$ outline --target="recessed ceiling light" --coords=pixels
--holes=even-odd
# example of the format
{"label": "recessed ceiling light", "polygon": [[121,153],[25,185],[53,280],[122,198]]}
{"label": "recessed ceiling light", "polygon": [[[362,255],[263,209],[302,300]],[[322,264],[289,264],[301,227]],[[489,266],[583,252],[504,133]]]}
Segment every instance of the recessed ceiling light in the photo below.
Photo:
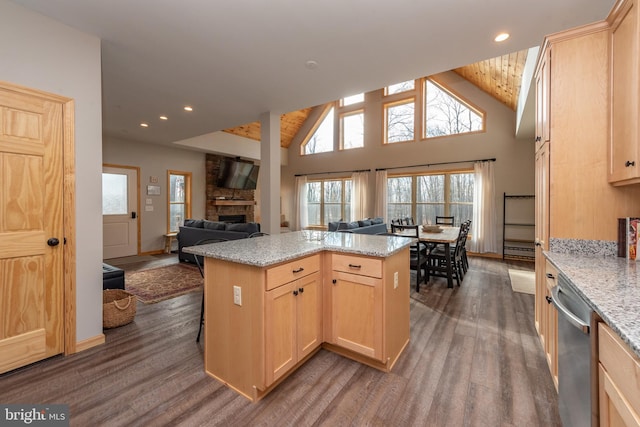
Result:
{"label": "recessed ceiling light", "polygon": [[146,128],[150,127],[149,126],[149,124],[147,123],[142,122],[144,123],[140,123],[140,126]]}
{"label": "recessed ceiling light", "polygon": [[159,116],[160,120],[168,120],[168,117],[163,115]]}
{"label": "recessed ceiling light", "polygon": [[494,41],[499,42],[501,42],[507,40],[510,36],[510,34],[508,33],[499,33],[494,39]]}
{"label": "recessed ceiling light", "polygon": [[190,106],[186,106],[185,105],[184,110],[189,112],[193,111],[193,108]]}

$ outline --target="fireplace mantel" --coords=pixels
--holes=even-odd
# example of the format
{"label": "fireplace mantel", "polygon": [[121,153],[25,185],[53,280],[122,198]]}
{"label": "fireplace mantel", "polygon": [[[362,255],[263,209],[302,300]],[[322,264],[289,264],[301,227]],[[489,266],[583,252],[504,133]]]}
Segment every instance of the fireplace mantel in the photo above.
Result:
{"label": "fireplace mantel", "polygon": [[251,200],[241,200],[219,199],[215,199],[210,202],[212,205],[217,206],[246,206],[255,205],[257,201]]}

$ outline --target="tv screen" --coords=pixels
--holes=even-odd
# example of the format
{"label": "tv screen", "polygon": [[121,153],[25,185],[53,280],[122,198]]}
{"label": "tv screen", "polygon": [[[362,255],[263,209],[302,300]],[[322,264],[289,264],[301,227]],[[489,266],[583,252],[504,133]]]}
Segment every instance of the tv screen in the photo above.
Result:
{"label": "tv screen", "polygon": [[218,187],[234,189],[256,189],[257,178],[259,167],[250,162],[238,159],[226,158],[221,161],[216,184]]}

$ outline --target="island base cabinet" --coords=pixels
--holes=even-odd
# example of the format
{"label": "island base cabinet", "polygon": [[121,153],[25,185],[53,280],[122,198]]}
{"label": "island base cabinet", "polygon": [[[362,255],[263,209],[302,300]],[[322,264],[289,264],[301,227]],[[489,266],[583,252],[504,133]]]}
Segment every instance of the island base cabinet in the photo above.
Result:
{"label": "island base cabinet", "polygon": [[322,344],[322,310],[321,283],[319,279],[319,273],[315,272],[309,276],[284,285],[267,292],[265,303],[265,331],[266,385],[269,386],[292,368],[301,360]]}
{"label": "island base cabinet", "polygon": [[349,358],[387,372],[392,368],[409,341],[409,310],[410,278],[408,261],[409,249],[407,248],[383,260],[374,258],[341,254],[328,254],[325,263],[327,269],[324,292],[324,342],[323,347]]}

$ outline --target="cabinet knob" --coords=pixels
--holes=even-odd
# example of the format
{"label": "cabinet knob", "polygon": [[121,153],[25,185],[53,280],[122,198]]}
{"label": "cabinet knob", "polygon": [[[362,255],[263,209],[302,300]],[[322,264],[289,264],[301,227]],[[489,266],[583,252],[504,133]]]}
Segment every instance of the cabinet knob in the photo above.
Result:
{"label": "cabinet knob", "polygon": [[547,272],[546,277],[550,279],[555,279],[554,275],[550,273],[548,273]]}
{"label": "cabinet knob", "polygon": [[551,304],[552,302],[552,298],[549,296],[545,296],[545,298],[548,304]]}
{"label": "cabinet knob", "polygon": [[304,288],[299,288],[298,290],[300,294],[304,292]]}
{"label": "cabinet knob", "polygon": [[635,161],[626,161],[625,163],[625,167],[635,166]]}
{"label": "cabinet knob", "polygon": [[294,290],[293,293],[294,296],[297,296],[298,295],[298,291],[296,290]]}
{"label": "cabinet knob", "polygon": [[535,139],[535,142],[539,142],[541,141],[541,137],[539,136],[538,135]]}
{"label": "cabinet knob", "polygon": [[338,282],[337,281],[336,279],[333,279],[332,282],[334,285]]}

